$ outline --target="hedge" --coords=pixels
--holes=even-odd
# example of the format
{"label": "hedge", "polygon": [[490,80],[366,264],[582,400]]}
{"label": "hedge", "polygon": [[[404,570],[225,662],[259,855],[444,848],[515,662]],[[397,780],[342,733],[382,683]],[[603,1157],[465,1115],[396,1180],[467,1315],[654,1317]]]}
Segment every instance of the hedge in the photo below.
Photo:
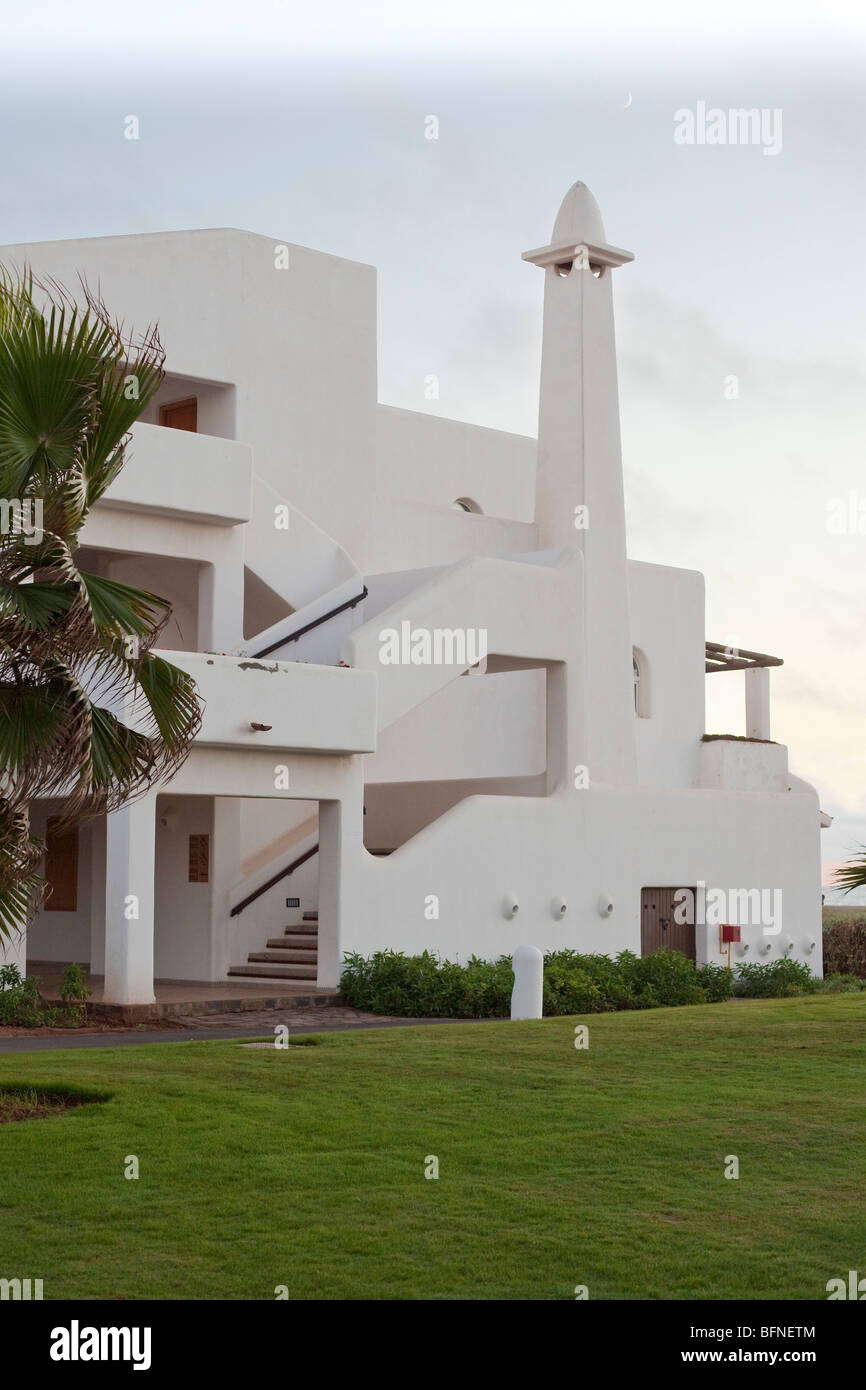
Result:
{"label": "hedge", "polygon": [[823,934],[824,968],[826,973],[847,974],[866,978],[866,915],[855,918],[835,918],[825,922]]}
{"label": "hedge", "polygon": [[[412,1017],[509,1017],[513,979],[511,958],[505,954],[492,963],[473,956],[464,964],[440,959],[429,951],[411,957],[389,949],[366,957],[348,954],[339,989],[349,1005],[380,1015]],[[544,959],[543,1012],[547,1016],[716,1002],[730,997],[734,985],[725,967],[710,965],[699,969],[679,952],[661,949],[643,958],[626,951],[613,959],[605,955],[584,955],[567,950],[548,953]]]}
{"label": "hedge", "polygon": [[[816,978],[805,964],[786,958],[767,964],[737,964],[732,971],[713,963],[699,967],[679,952],[662,949],[641,958],[626,950],[614,958],[601,954],[584,955],[566,949],[544,956],[543,1010],[544,1016],[566,1015],[720,1002],[732,998],[774,998],[821,992],[853,992],[866,989],[866,981],[848,972]],[[355,953],[347,955],[339,989],[349,1005],[370,1013],[400,1017],[509,1017],[513,978],[511,958],[505,954],[492,962],[473,956],[464,964],[443,960],[428,950],[414,957],[388,949],[365,957]]]}

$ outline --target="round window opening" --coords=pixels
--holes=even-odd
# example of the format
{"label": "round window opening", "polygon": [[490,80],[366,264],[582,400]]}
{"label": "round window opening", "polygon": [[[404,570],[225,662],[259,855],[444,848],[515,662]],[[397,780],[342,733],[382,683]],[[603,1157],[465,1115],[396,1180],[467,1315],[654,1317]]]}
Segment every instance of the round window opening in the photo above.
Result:
{"label": "round window opening", "polygon": [[462,497],[455,500],[452,506],[456,509],[469,513],[482,514],[482,509],[472,498]]}

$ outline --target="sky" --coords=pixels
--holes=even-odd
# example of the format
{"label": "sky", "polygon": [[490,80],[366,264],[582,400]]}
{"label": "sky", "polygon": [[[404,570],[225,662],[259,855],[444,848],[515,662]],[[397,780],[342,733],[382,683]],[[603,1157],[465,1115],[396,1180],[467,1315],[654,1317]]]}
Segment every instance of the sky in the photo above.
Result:
{"label": "sky", "polygon": [[[611,4],[401,3],[152,0],[140,8],[99,0],[34,0],[26,8],[1,0],[4,81],[0,90],[0,243],[222,226],[239,227],[377,266],[379,288],[379,400],[532,436],[537,426],[542,277],[520,254],[548,242],[559,201],[574,180],[586,181],[602,207],[608,240],[635,253],[635,262],[614,272],[629,549],[632,558],[702,570],[707,579],[707,637],[785,658],[771,676],[773,737],[789,745],[792,770],[815,785],[834,825],[822,834],[826,862],[839,862],[866,838],[866,744],[864,738],[866,571],[866,276],[861,240],[866,214],[866,10],[858,3]],[[768,137],[749,143],[677,143],[683,110],[705,109],[765,111]],[[742,676],[708,677],[708,732],[744,733]],[[440,381],[439,400],[428,400],[424,380],[433,373]],[[130,115],[138,119],[139,139],[124,138]]]}

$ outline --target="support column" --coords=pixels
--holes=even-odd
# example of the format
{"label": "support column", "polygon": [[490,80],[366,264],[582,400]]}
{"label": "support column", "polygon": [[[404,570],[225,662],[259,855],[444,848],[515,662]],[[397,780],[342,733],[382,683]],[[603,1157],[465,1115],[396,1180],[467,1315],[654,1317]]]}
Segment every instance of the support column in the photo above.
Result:
{"label": "support column", "polygon": [[[197,650],[228,652],[243,641],[244,572],[242,537],[237,535],[219,565],[204,563],[199,567],[198,600]],[[243,528],[237,526],[236,531],[240,533]]]}
{"label": "support column", "polygon": [[770,740],[770,671],[768,667],[753,667],[745,670],[746,733],[748,738]]}
{"label": "support column", "polygon": [[102,815],[92,823],[91,838],[91,884],[90,975],[105,976],[105,915],[106,893],[106,817]]}
{"label": "support column", "polygon": [[321,801],[319,807],[319,857],[318,988],[336,988],[340,980],[345,916],[350,907],[353,872],[363,852],[363,791],[362,758],[354,758],[355,772],[344,798],[337,801]]}
{"label": "support column", "polygon": [[210,946],[210,971],[208,978],[215,981],[223,981],[232,962],[232,935],[235,929],[233,920],[229,915],[228,901],[232,888],[242,880],[241,855],[241,800],[236,797],[216,796],[213,800],[211,871]]}
{"label": "support column", "polygon": [[105,977],[104,1002],[123,1005],[152,1004],[155,1000],[153,984],[154,941],[155,793],[150,793],[106,817]]}

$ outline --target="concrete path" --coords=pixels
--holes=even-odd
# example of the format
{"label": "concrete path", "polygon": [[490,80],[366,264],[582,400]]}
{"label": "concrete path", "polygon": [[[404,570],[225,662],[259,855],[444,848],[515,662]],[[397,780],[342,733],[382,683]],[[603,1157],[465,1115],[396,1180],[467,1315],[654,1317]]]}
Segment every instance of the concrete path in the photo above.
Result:
{"label": "concrete path", "polygon": [[[400,1019],[377,1017],[337,1008],[280,1013],[276,1011],[186,1019],[183,1027],[148,1031],[118,1031],[114,1032],[0,1037],[0,1053],[11,1053],[113,1047],[118,1046],[234,1039],[272,1041],[276,1025],[283,1024],[289,1026],[289,1036],[344,1031],[489,1021],[446,1018]],[[306,1015],[301,1022],[298,1015]]]}

